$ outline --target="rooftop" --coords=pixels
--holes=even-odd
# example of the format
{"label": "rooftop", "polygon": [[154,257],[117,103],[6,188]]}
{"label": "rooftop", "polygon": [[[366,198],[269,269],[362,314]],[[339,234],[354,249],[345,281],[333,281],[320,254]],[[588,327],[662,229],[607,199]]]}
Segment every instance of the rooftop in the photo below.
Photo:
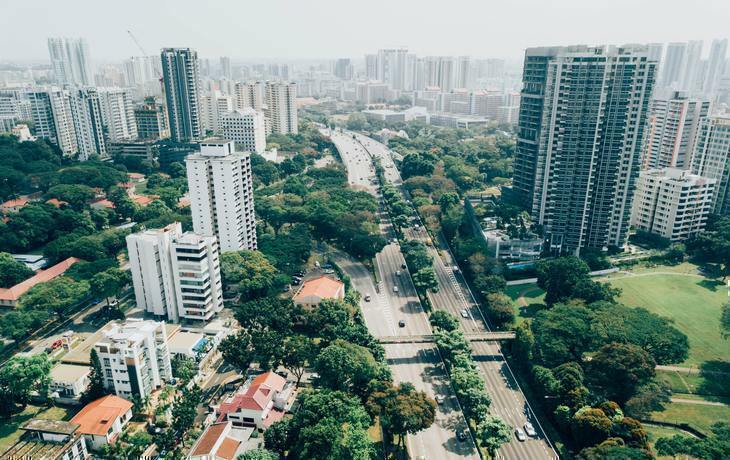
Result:
{"label": "rooftop", "polygon": [[205,336],[200,333],[185,332],[181,331],[169,338],[168,345],[170,352],[179,352],[192,349],[195,350],[196,346],[202,341],[205,340]]}
{"label": "rooftop", "polygon": [[274,397],[275,392],[281,392],[284,388],[287,382],[284,378],[273,372],[269,371],[256,377],[251,383],[249,387],[242,393],[237,393],[227,402],[222,403],[218,411],[220,414],[219,421],[225,420],[228,413],[234,413],[243,409],[259,411],[264,410],[269,403]]}
{"label": "rooftop", "polygon": [[0,300],[11,301],[17,301],[20,296],[24,294],[33,287],[38,284],[49,281],[61,275],[75,263],[80,260],[74,257],[70,257],[45,270],[42,270],[38,272],[33,276],[10,288],[4,289],[0,289]]}
{"label": "rooftop", "polygon": [[115,395],[107,395],[88,404],[78,413],[71,420],[71,422],[79,425],[79,432],[83,434],[96,435],[106,435],[117,419],[129,411],[134,406],[131,402]]}
{"label": "rooftop", "polygon": [[322,299],[331,298],[336,298],[339,292],[345,285],[341,282],[325,276],[320,276],[320,277],[304,282],[301,288],[294,297],[294,300],[296,300],[311,296],[318,297]]}
{"label": "rooftop", "polygon": [[66,383],[73,383],[90,373],[90,369],[88,366],[80,365],[65,364],[61,363],[53,367],[50,372],[50,377],[53,382]]}
{"label": "rooftop", "polygon": [[21,428],[26,431],[41,432],[58,434],[73,435],[80,426],[79,424],[74,422],[42,419],[31,419],[22,426]]}

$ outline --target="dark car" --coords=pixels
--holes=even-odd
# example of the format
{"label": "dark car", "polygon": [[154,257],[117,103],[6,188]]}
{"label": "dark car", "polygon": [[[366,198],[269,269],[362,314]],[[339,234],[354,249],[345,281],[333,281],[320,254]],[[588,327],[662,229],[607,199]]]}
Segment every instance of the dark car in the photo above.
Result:
{"label": "dark car", "polygon": [[400,320],[398,323],[399,327],[405,327],[406,323],[405,324],[405,320]]}
{"label": "dark car", "polygon": [[457,433],[457,439],[462,442],[466,440],[467,438],[467,436],[465,432],[464,431],[460,431],[458,432]]}
{"label": "dark car", "polygon": [[401,267],[403,270],[407,269],[407,266],[404,262],[402,265],[401,263]]}

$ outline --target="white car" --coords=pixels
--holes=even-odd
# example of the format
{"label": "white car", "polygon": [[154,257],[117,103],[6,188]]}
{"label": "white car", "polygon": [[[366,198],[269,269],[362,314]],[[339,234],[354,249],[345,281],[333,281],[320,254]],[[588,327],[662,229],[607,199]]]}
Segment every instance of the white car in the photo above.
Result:
{"label": "white car", "polygon": [[440,395],[436,395],[435,397],[435,401],[436,401],[438,405],[443,405],[445,401],[445,400],[444,396]]}
{"label": "white car", "polygon": [[527,437],[525,434],[525,432],[520,428],[516,428],[515,433],[516,438],[521,442],[522,442],[526,441]]}
{"label": "white car", "polygon": [[468,318],[469,316],[468,311],[466,309],[462,309],[460,312],[461,316],[464,318]]}
{"label": "white car", "polygon": [[528,436],[533,437],[537,436],[537,434],[535,428],[529,421],[524,424],[524,430]]}
{"label": "white car", "polygon": [[398,293],[399,291],[398,286],[393,286],[393,291],[394,293]]}

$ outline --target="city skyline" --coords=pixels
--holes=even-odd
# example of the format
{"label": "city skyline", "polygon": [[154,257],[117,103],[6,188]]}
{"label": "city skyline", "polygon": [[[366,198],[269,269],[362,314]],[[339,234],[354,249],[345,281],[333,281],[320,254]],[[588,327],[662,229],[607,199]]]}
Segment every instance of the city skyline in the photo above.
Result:
{"label": "city skyline", "polygon": [[[156,54],[164,47],[193,47],[204,57],[229,56],[233,59],[331,59],[339,57],[361,58],[373,49],[405,46],[418,55],[466,55],[520,60],[525,49],[532,46],[612,43],[616,44],[702,40],[706,43],[727,36],[726,24],[730,21],[730,9],[720,0],[689,4],[681,1],[636,3],[623,0],[609,4],[563,0],[556,4],[547,5],[531,0],[508,5],[474,4],[462,1],[445,10],[435,3],[419,2],[417,7],[427,14],[413,16],[413,2],[390,3],[379,0],[368,3],[368,8],[358,10],[356,21],[343,16],[342,4],[329,0],[319,2],[315,5],[276,1],[253,5],[226,5],[216,2],[202,10],[190,1],[153,3],[127,2],[126,8],[104,17],[104,21],[93,21],[95,4],[85,0],[75,0],[63,6],[43,0],[13,5],[5,29],[8,36],[27,36],[24,18],[34,17],[35,29],[43,32],[22,41],[22,47],[11,41],[0,42],[0,54],[4,61],[48,61],[47,37],[82,37],[88,42],[92,60],[99,62],[139,56],[141,52],[126,30],[131,30],[149,56]],[[279,34],[271,34],[268,28],[269,21],[248,21],[242,31],[239,19],[253,13],[265,17],[278,17]],[[195,9],[195,24],[191,24],[184,12]],[[612,26],[619,18],[624,25],[619,29]],[[84,15],[73,14],[74,11],[87,11]],[[631,8],[632,14],[627,16],[625,8]],[[417,27],[412,23],[415,17],[419,18]],[[373,29],[367,28],[368,24],[378,25]],[[212,28],[216,30],[215,34],[206,33]]]}

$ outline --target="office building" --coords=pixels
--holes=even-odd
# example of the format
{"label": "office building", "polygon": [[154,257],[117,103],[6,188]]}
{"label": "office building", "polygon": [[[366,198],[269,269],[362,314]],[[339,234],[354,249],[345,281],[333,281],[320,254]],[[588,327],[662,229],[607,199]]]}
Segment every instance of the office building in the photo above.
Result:
{"label": "office building", "polygon": [[683,241],[697,235],[703,231],[710,212],[716,180],[693,175],[689,171],[675,168],[664,168],[662,169],[651,169],[640,173],[637,183],[633,206],[631,223],[637,229],[656,234],[673,241]]}
{"label": "office building", "polygon": [[282,134],[298,134],[298,115],[296,103],[297,93],[297,87],[295,83],[266,82],[266,104],[265,115],[270,120],[271,128],[271,132]]}
{"label": "office building", "polygon": [[126,240],[137,306],[162,319],[178,322],[182,320],[195,321],[208,321],[223,308],[219,255],[217,242],[215,236],[205,236],[189,232],[183,233],[181,224],[176,222],[161,229],[148,230],[126,236]]}
{"label": "office building", "polygon": [[134,109],[134,114],[137,130],[138,138],[144,140],[156,140],[165,139],[170,136],[166,113],[163,105],[157,104],[154,97],[148,97],[142,105]]}
{"label": "office building", "polygon": [[254,210],[254,202],[250,156],[246,153],[235,152],[234,141],[217,139],[207,139],[200,143],[200,153],[186,157],[187,174],[194,232],[199,234],[217,236],[221,252],[236,251],[243,249],[253,250],[257,248],[256,225]]}
{"label": "office building", "polygon": [[234,89],[236,100],[236,108],[240,109],[249,108],[259,111],[263,110],[264,98],[264,86],[262,82],[236,82]]}
{"label": "office building", "polygon": [[202,138],[202,128],[199,81],[200,77],[197,52],[189,48],[164,48],[161,53],[162,72],[164,83],[169,126],[172,140],[178,142],[184,142]]}
{"label": "office building", "polygon": [[686,92],[673,91],[665,97],[659,96],[654,98],[651,102],[646,141],[643,162],[643,169],[650,169],[670,167],[688,169],[694,147],[695,137],[701,120],[708,115],[710,105],[708,101],[688,97]]}
{"label": "office building", "polygon": [[69,91],[53,88],[29,91],[27,95],[30,102],[32,118],[37,137],[46,139],[58,146],[63,153],[68,156],[74,155],[77,151],[77,142],[71,107]]}
{"label": "office building", "polygon": [[711,179],[715,179],[717,183],[712,205],[712,213],[726,215],[730,214],[730,196],[728,196],[728,184],[730,180],[730,117],[724,116],[714,116],[703,119],[700,125],[696,139],[694,152],[691,163],[691,169],[692,173]]}
{"label": "office building", "polygon": [[240,151],[246,151],[261,154],[266,150],[266,136],[265,119],[264,114],[249,107],[244,109],[237,109],[222,115],[220,122],[221,130],[224,138],[234,141],[236,149]]}
{"label": "office building", "polygon": [[61,85],[69,85],[86,86],[93,85],[92,70],[90,62],[88,46],[84,39],[59,38],[48,38],[48,46],[52,70],[56,82]]}
{"label": "office building", "polygon": [[91,87],[82,89],[70,89],[69,102],[76,139],[76,143],[78,154],[78,158],[83,161],[89,159],[92,155],[107,156],[107,150],[100,97],[99,93],[95,88]]}
{"label": "office building", "polygon": [[102,333],[102,337],[94,345],[101,365],[105,388],[117,395],[129,399],[134,396],[144,399],[150,395],[152,391],[163,386],[164,381],[172,378],[171,364],[167,341],[167,330],[164,322],[146,321],[138,319],[128,319],[123,323],[114,323]]}
{"label": "office building", "polygon": [[646,47],[630,45],[623,47],[590,47],[582,46],[530,48],[525,53],[514,176],[514,189],[516,196],[531,214],[535,223],[541,225],[553,253],[578,254],[582,247],[604,248],[624,246],[628,233],[633,193],[640,166],[642,146],[657,63],[648,60]]}

